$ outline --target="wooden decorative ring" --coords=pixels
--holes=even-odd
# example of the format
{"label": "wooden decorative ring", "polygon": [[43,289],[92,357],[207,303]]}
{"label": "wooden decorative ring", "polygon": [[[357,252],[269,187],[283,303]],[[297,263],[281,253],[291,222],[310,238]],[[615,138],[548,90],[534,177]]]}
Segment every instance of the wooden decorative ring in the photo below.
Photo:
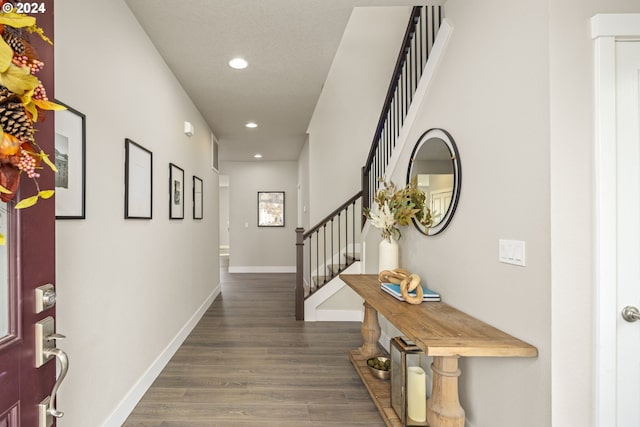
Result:
{"label": "wooden decorative ring", "polygon": [[409,276],[408,274],[404,274],[406,270],[397,269],[392,271],[388,270],[384,270],[380,272],[378,276],[378,280],[382,283],[389,283],[400,284],[402,280]]}
{"label": "wooden decorative ring", "polygon": [[[424,294],[421,286],[416,287],[416,296],[409,294],[409,283],[413,280],[411,276],[403,280],[400,284],[400,288],[402,296],[405,300],[407,302],[411,304],[421,304],[422,300]],[[419,276],[415,275],[411,275],[418,277],[418,285],[419,283]]]}

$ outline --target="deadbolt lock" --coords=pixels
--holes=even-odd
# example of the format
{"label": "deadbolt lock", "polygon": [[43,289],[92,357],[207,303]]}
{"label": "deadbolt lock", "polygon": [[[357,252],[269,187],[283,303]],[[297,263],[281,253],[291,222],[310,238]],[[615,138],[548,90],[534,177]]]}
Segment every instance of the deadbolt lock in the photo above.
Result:
{"label": "deadbolt lock", "polygon": [[35,289],[35,300],[36,308],[35,306],[36,313],[39,313],[50,308],[54,306],[56,302],[56,295],[55,290],[53,284],[46,284]]}

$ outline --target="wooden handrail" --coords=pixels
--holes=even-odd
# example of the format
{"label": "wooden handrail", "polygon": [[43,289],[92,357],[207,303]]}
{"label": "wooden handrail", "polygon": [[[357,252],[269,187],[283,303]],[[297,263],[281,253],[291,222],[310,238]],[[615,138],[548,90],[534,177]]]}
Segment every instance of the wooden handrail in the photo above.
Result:
{"label": "wooden handrail", "polygon": [[[359,191],[307,232],[301,227],[296,228],[296,279],[295,304],[296,320],[304,320],[304,301],[310,295],[357,260],[355,254],[356,230],[356,220],[359,215],[356,211],[356,204],[363,194]],[[308,296],[305,296],[305,245],[308,245]],[[314,265],[313,258],[315,258],[315,266],[317,275],[315,279],[311,277]],[[337,217],[337,237],[334,233],[334,221]],[[341,259],[344,255],[344,260],[340,259],[335,263],[336,254]],[[351,254],[348,253],[351,246]],[[327,227],[330,222],[331,226]]]}
{"label": "wooden handrail", "polygon": [[377,179],[385,177],[386,169],[393,154],[399,136],[427,62],[442,20],[442,6],[416,6],[412,10],[410,19],[406,28],[402,44],[385,98],[365,165],[362,169],[363,213],[372,204],[373,194],[377,189]]}
{"label": "wooden handrail", "polygon": [[323,226],[328,223],[347,207],[354,203],[359,198],[362,196],[362,190],[356,194],[349,199],[328,215],[315,226],[308,231],[303,234],[303,239],[309,238],[308,237]]}
{"label": "wooden handrail", "polygon": [[400,51],[398,55],[390,84],[384,101],[383,106],[374,135],[371,147],[365,165],[367,171],[373,161],[378,145],[378,137],[385,123],[385,119],[388,113],[392,98],[395,96],[398,81],[402,71],[406,57],[407,50],[410,48],[410,42],[415,29],[415,25],[421,14],[422,6],[413,6],[412,13],[409,22],[407,26]]}
{"label": "wooden handrail", "polygon": [[[297,284],[296,289],[296,319],[304,320],[304,280],[308,277],[309,295],[325,284],[355,261],[356,201],[361,198],[361,221],[359,225],[363,227],[366,221],[365,212],[373,200],[372,193],[376,191],[376,184],[377,175],[384,176],[386,167],[395,145],[397,136],[402,126],[427,60],[442,18],[442,6],[415,6],[412,10],[385,99],[365,165],[362,169],[361,181],[361,190],[307,231],[301,228],[296,229]],[[345,234],[341,234],[342,217],[344,220]],[[351,225],[352,240],[349,246],[349,225]],[[346,257],[344,263],[340,260],[335,264],[335,258]],[[334,226],[337,222],[337,238],[335,241]],[[309,272],[302,273],[307,263]],[[350,245],[352,252],[351,256],[347,252]],[[311,278],[315,267],[317,275]],[[353,205],[352,213],[348,208]],[[337,240],[336,248],[333,244]]]}

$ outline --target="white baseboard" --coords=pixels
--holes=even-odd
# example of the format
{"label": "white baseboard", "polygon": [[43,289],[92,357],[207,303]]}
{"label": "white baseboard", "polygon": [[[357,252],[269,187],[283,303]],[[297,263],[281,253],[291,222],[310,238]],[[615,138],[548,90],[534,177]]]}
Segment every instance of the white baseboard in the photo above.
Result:
{"label": "white baseboard", "polygon": [[229,273],[296,273],[296,266],[233,266],[229,266]]}
{"label": "white baseboard", "polygon": [[221,291],[221,284],[218,285],[169,344],[153,362],[142,376],[134,385],[113,411],[102,424],[102,427],[120,427],[131,413],[140,400],[194,328],[207,310]]}

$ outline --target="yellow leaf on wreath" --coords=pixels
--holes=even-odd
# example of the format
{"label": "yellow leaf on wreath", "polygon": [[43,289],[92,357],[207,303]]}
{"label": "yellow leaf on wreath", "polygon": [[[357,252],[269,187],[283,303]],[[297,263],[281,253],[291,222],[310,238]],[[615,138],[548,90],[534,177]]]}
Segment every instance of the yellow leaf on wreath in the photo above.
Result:
{"label": "yellow leaf on wreath", "polygon": [[38,100],[34,99],[33,102],[39,108],[43,110],[64,110],[68,109],[64,106],[50,101],[41,100]]}
{"label": "yellow leaf on wreath", "polygon": [[33,122],[37,122],[38,118],[38,111],[35,104],[33,102],[25,103],[23,101],[23,105],[28,115]]}
{"label": "yellow leaf on wreath", "polygon": [[16,28],[33,27],[36,23],[36,18],[34,17],[16,13],[14,12],[0,14],[0,24],[7,25]]}
{"label": "yellow leaf on wreath", "polygon": [[1,233],[0,234],[0,246],[4,246],[6,242],[5,236]]}
{"label": "yellow leaf on wreath", "polygon": [[0,193],[8,194],[12,194],[12,192],[6,188],[4,186],[0,185]]}
{"label": "yellow leaf on wreath", "polygon": [[42,149],[39,155],[42,161],[46,164],[56,173],[58,173],[58,170],[54,163],[52,162],[51,161],[48,156]]}
{"label": "yellow leaf on wreath", "polygon": [[48,199],[52,197],[54,195],[55,191],[53,190],[43,190],[38,193],[38,195],[43,199]]}
{"label": "yellow leaf on wreath", "polygon": [[18,203],[15,205],[15,209],[22,209],[30,207],[36,204],[40,196],[36,195],[35,195],[22,200]]}
{"label": "yellow leaf on wreath", "polygon": [[37,77],[31,75],[29,69],[25,67],[19,67],[12,65],[7,69],[0,73],[0,83],[19,96],[30,90],[36,89],[40,83]]}
{"label": "yellow leaf on wreath", "polygon": [[7,70],[11,64],[14,53],[10,46],[5,42],[3,38],[0,38],[0,72],[3,72]]}

